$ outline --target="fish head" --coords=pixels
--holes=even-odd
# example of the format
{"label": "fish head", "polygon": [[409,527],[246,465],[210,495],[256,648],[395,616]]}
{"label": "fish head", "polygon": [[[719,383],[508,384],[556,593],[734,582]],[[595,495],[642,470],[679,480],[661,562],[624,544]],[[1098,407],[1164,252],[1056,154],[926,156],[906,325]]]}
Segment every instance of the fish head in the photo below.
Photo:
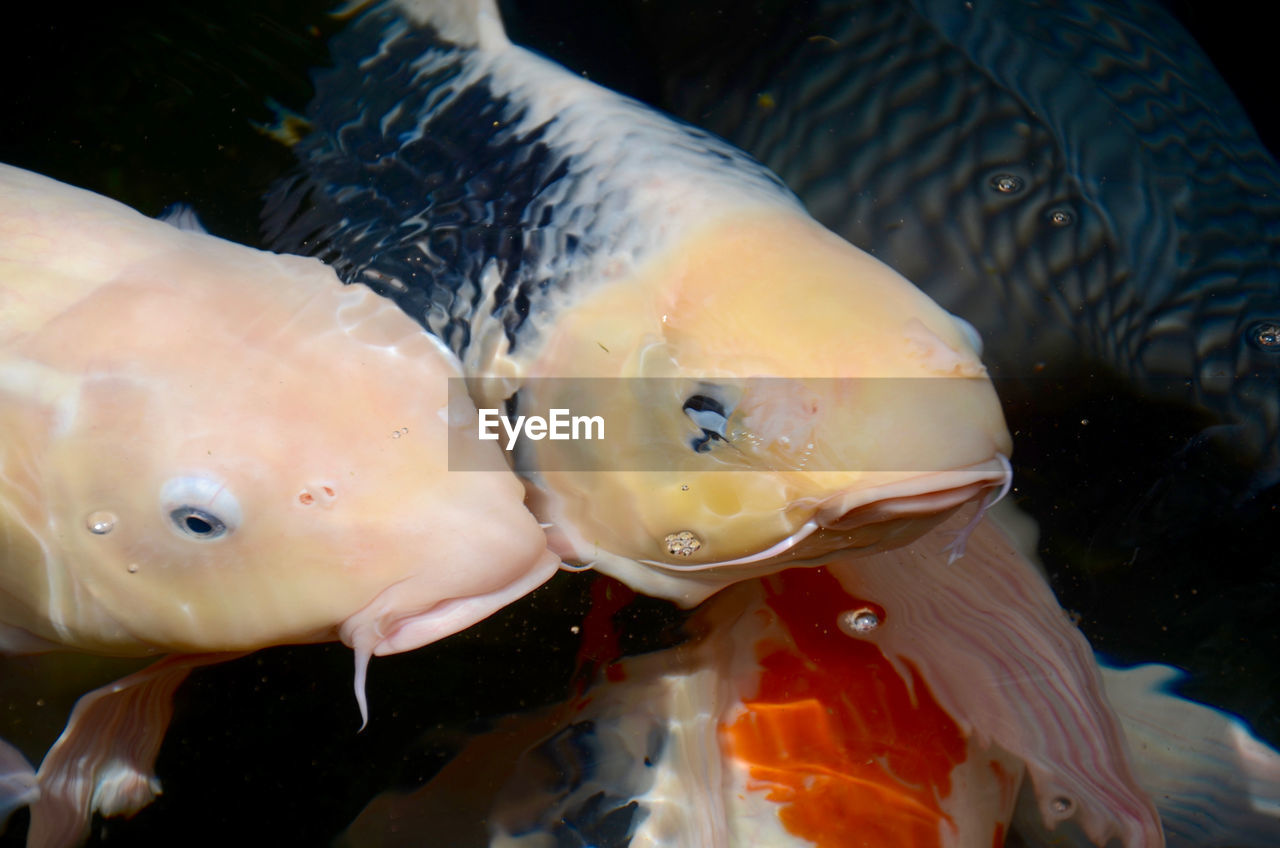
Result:
{"label": "fish head", "polygon": [[447,380],[458,373],[451,357],[392,304],[360,286],[345,287],[318,261],[261,253],[200,234],[186,233],[137,216],[149,248],[124,257],[104,246],[97,262],[70,270],[41,252],[23,259],[41,268],[51,286],[76,269],[102,280],[8,339],[3,351],[6,431],[0,509],[4,514],[6,620],[55,643],[105,653],[226,651],[341,637],[366,656],[409,649],[461,629],[547,579],[557,567],[538,524],[523,506],[523,488],[511,474],[447,472]]}
{"label": "fish head", "polygon": [[[1215,419],[1188,440],[1174,466],[1192,466],[1184,476],[1192,493],[1178,495],[1199,510],[1211,513],[1226,501],[1233,508],[1280,483],[1280,328],[1280,290],[1273,275],[1251,275],[1241,282],[1228,307],[1210,291],[1197,305],[1204,315],[1189,323],[1182,304],[1153,319],[1134,359],[1139,381],[1152,386],[1154,394],[1182,399],[1193,386],[1192,405],[1207,407]],[[1211,497],[1196,498],[1195,486],[1204,487],[1204,478],[1224,480]],[[1244,494],[1223,499],[1222,491]],[[1194,379],[1187,380],[1187,372],[1194,371]]]}
{"label": "fish head", "polygon": [[914,540],[961,505],[1006,485],[1010,440],[997,399],[967,328],[895,272],[800,215],[760,214],[719,222],[685,240],[682,248],[638,270],[632,285],[602,287],[567,310],[519,393],[520,409],[566,410],[602,418],[605,438],[525,441],[537,512],[555,527],[559,552],[568,560],[593,564],[640,589],[694,603],[722,584],[842,551],[875,552]]}

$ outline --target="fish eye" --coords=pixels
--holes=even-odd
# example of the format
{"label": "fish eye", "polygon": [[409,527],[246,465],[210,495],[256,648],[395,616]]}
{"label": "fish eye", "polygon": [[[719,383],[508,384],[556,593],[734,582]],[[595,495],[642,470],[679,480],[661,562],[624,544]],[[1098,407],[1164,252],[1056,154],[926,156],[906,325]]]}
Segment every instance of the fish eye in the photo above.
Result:
{"label": "fish eye", "polygon": [[162,509],[172,527],[184,537],[201,541],[209,541],[224,537],[236,529],[242,517],[239,503],[223,482],[213,476],[193,475],[169,479],[161,488],[160,497]]}
{"label": "fish eye", "polygon": [[1268,353],[1280,353],[1280,320],[1262,320],[1252,324],[1246,331],[1247,340],[1256,348]]}
{"label": "fish eye", "polygon": [[170,512],[170,519],[176,527],[187,535],[196,538],[205,540],[218,538],[226,533],[228,528],[224,522],[212,513],[194,506],[182,506]]}
{"label": "fish eye", "polygon": [[728,441],[727,430],[728,413],[721,402],[708,394],[697,393],[690,396],[684,401],[682,409],[685,413],[701,431],[701,435],[692,438],[690,444],[695,452],[709,452],[712,440]]}

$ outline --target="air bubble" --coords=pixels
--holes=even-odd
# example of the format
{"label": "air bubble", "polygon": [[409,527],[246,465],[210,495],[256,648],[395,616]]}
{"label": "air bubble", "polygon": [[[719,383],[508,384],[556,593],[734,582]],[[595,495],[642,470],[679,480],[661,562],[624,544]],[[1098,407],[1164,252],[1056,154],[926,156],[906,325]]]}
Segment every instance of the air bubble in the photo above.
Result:
{"label": "air bubble", "polygon": [[1052,812],[1057,815],[1067,815],[1073,810],[1074,804],[1070,798],[1063,796],[1059,796],[1052,799],[1049,806]]}
{"label": "air bubble", "polygon": [[685,557],[691,556],[702,547],[702,542],[692,531],[682,531],[666,535],[664,539],[668,553],[672,556]]}
{"label": "air bubble", "polygon": [[868,634],[876,630],[881,625],[881,615],[869,607],[862,607],[857,609],[843,612],[838,616],[837,624],[841,631],[850,636],[860,636]]}
{"label": "air bubble", "polygon": [[96,535],[104,535],[109,533],[113,530],[117,520],[116,515],[108,511],[96,511],[89,514],[86,519],[86,525],[90,532]]}
{"label": "air bubble", "polygon": [[1057,227],[1065,227],[1071,225],[1075,219],[1074,215],[1070,210],[1058,208],[1051,211],[1048,216],[1048,220],[1051,225]]}

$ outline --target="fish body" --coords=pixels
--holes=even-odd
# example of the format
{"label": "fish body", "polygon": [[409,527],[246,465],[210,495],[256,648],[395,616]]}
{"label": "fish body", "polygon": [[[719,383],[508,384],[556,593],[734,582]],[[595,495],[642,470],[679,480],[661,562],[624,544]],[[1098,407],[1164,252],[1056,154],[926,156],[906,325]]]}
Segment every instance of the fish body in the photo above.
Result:
{"label": "fish body", "polygon": [[982,332],[993,375],[1035,383],[1036,367],[1071,373],[1108,366],[1148,395],[1189,403],[1227,425],[1214,430],[1256,469],[1252,490],[1273,483],[1280,452],[1280,225],[1280,169],[1204,52],[1160,4],[1149,0],[1057,3],[988,1],[962,5],[927,0],[879,3],[826,0],[776,14],[721,49],[704,50],[695,18],[665,57],[654,58],[663,75],[662,105],[741,146],[781,176],[819,221],[899,271]]}
{"label": "fish body", "polygon": [[814,561],[839,550],[875,551],[917,537],[951,510],[1004,484],[1010,442],[970,332],[901,277],[816,224],[772,173],[721,140],[575,76],[508,41],[492,2],[407,2],[374,5],[334,41],[335,68],[318,75],[309,135],[296,145],[301,170],[272,197],[266,217],[269,244],[322,257],[347,281],[361,281],[392,298],[460,356],[477,406],[534,416],[597,404],[606,442],[527,442],[512,454],[559,554],[574,564],[598,567],[650,593],[695,603],[726,583],[797,560]]}
{"label": "fish body", "polygon": [[[21,652],[60,648],[120,656],[241,652],[270,645],[341,639],[357,651],[356,690],[363,711],[363,671],[370,656],[408,650],[456,632],[545,581],[559,565],[537,523],[523,506],[523,488],[510,473],[448,474],[448,380],[459,373],[453,357],[392,305],[363,287],[344,287],[317,261],[263,253],[145,217],[113,201],[16,168],[0,166],[0,505],[0,649]],[[83,702],[84,719],[73,720],[60,746],[94,745],[93,709]],[[138,691],[176,686],[177,670],[138,677]]]}
{"label": "fish body", "polygon": [[[1024,771],[1020,761],[965,733],[934,699],[918,673],[897,669],[877,647],[852,641],[817,612],[817,594],[849,605],[835,580],[823,571],[803,568],[730,588],[712,600],[695,625],[706,639],[694,645],[624,661],[597,690],[589,690],[564,728],[529,747],[494,803],[495,845],[538,845],[544,832],[564,842],[579,833],[588,844],[647,846],[803,846],[814,845],[949,846],[1002,844]],[[549,794],[546,776],[562,776]]]}
{"label": "fish body", "polygon": [[[693,614],[686,644],[610,664],[594,685],[552,715],[507,722],[416,794],[387,794],[369,806],[347,835],[350,845],[376,844],[389,822],[409,841],[416,830],[409,824],[459,785],[490,803],[473,814],[489,831],[482,841],[463,844],[645,846],[1003,845],[1013,826],[1093,845],[1163,846],[1157,810],[1129,767],[1130,758],[1150,755],[1127,746],[1087,644],[1062,611],[1035,566],[1020,556],[989,520],[974,528],[965,557],[948,564],[943,535],[936,533],[876,557],[836,560],[821,569],[793,569],[726,588]],[[1022,785],[1032,802],[1018,809],[1022,824],[1012,821]],[[473,768],[485,776],[488,793],[469,775]]]}

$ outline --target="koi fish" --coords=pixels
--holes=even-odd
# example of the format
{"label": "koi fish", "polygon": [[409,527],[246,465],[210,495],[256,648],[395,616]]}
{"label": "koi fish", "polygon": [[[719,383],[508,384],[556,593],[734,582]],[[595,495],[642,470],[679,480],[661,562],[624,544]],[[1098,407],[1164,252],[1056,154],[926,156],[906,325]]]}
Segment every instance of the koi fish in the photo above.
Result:
{"label": "koi fish", "polygon": [[508,41],[492,0],[409,0],[373,5],[333,41],[334,68],[318,73],[308,135],[294,144],[301,168],[268,199],[266,238],[277,249],[320,256],[347,282],[361,282],[390,297],[459,356],[478,407],[545,423],[557,409],[601,420],[602,440],[527,439],[511,453],[556,553],[572,565],[597,568],[647,593],[694,605],[728,583],[843,551],[873,552],[908,542],[968,501],[987,498],[1008,483],[1009,437],[972,333],[903,278],[818,225],[774,174],[723,141],[575,76]]}
{"label": "koi fish", "polygon": [[[439,827],[447,809],[471,819],[449,827],[478,841],[453,840],[454,845],[690,846],[1002,846],[1014,826],[1094,845],[1157,846],[1165,844],[1156,807],[1130,768],[1130,752],[1086,641],[1057,603],[1042,576],[988,519],[973,529],[965,557],[948,564],[941,532],[874,557],[836,560],[821,568],[797,568],[727,588],[694,613],[687,644],[611,664],[596,685],[551,714],[505,722],[414,794],[388,793],[370,804],[346,834],[349,846],[410,844],[419,827]],[[1015,802],[1024,783],[1033,802],[1015,818]],[[965,517],[955,516],[943,530],[962,527]],[[1137,759],[1153,755],[1135,747]]]}
{"label": "koi fish", "polygon": [[[171,711],[170,697],[191,667],[269,645],[340,639],[356,652],[356,698],[365,716],[364,672],[370,657],[413,649],[461,630],[544,582],[558,567],[541,528],[523,505],[523,489],[511,473],[448,474],[446,443],[452,414],[446,383],[460,372],[452,355],[387,301],[362,286],[344,287],[316,260],[264,253],[145,217],[116,202],[10,166],[0,166],[0,597],[0,648],[9,653],[64,649],[120,656],[174,655],[82,699],[36,777],[30,844],[67,846],[85,836],[89,815],[136,811],[159,790],[150,770]],[[0,748],[0,812],[32,798],[31,776],[14,751]]]}

